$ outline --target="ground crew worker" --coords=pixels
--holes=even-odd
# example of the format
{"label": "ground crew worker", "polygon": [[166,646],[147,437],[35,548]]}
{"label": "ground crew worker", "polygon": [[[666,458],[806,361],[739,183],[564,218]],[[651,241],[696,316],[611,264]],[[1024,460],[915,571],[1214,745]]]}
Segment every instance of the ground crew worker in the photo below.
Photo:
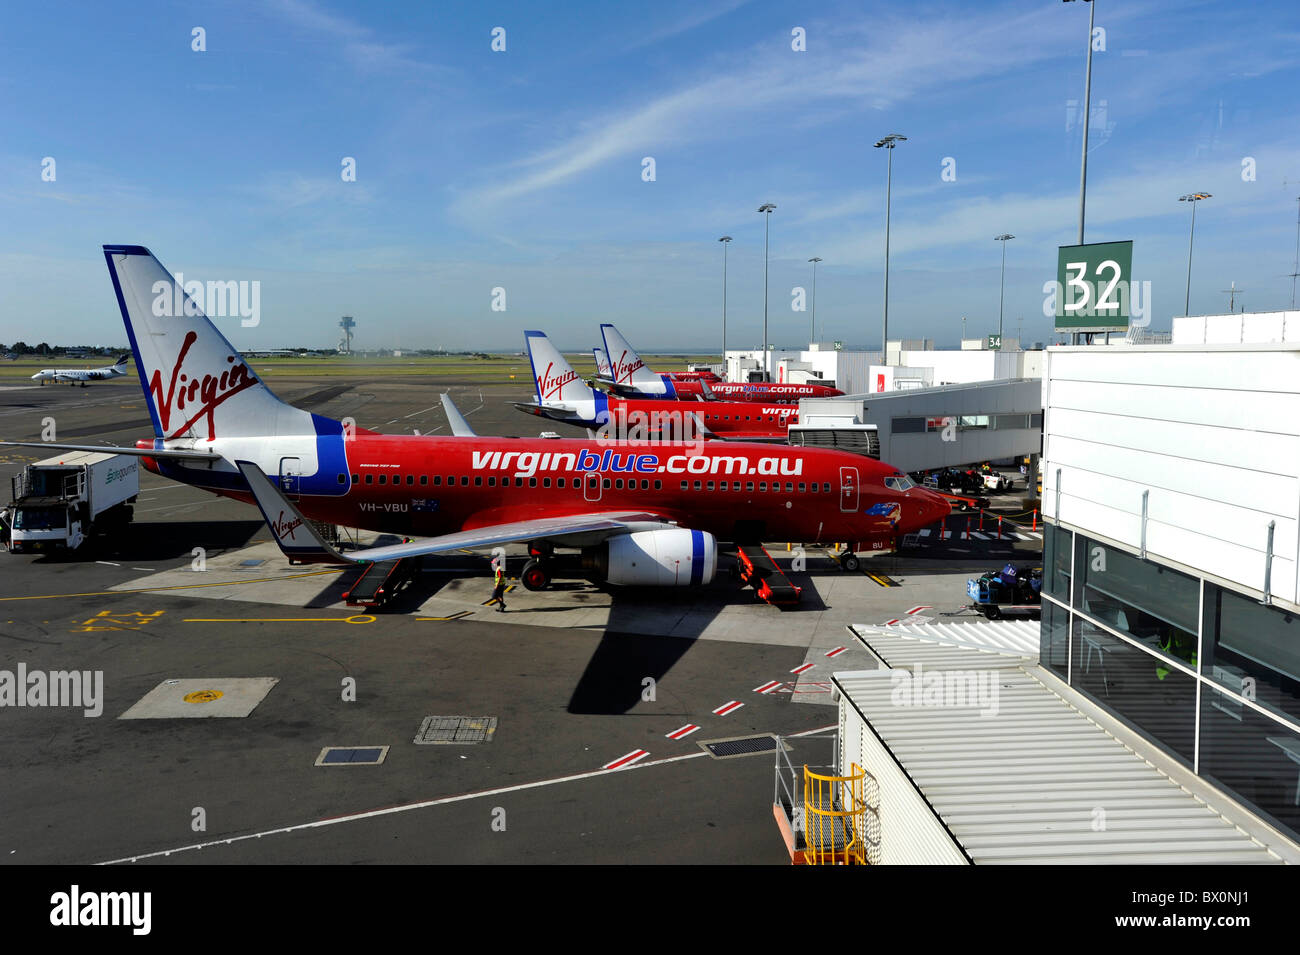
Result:
{"label": "ground crew worker", "polygon": [[493,564],[495,572],[495,586],[491,598],[497,601],[497,609],[500,613],[505,611],[504,596],[506,588],[506,581],[504,571],[504,562],[497,562]]}

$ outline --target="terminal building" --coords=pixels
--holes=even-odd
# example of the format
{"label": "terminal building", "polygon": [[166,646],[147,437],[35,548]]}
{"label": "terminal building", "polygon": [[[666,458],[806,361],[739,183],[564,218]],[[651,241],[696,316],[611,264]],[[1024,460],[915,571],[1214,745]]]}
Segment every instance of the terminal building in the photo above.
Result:
{"label": "terminal building", "polygon": [[1113,713],[1197,775],[1218,785],[1294,836],[1300,832],[1300,312],[1175,318],[1171,345],[1052,348],[1044,376],[1043,512],[1045,519],[1041,665]]}
{"label": "terminal building", "polygon": [[[1004,339],[998,348],[991,348],[987,339],[963,339],[961,349],[935,349],[932,339],[888,341],[888,361],[881,362],[881,352],[837,350],[836,343],[811,343],[807,350],[770,350],[768,364],[770,380],[797,384],[810,383],[829,384],[851,395],[980,382],[1041,377],[1044,352],[1040,344],[1026,352],[1015,339]],[[725,361],[727,381],[763,380],[763,352],[759,350],[727,350]]]}
{"label": "terminal building", "polygon": [[[834,673],[839,718],[834,773],[854,790],[852,833],[865,861],[968,864],[1019,862],[1152,863],[1300,862],[1300,311],[1177,318],[1167,344],[1132,337],[1120,344],[1048,348],[1041,381],[1044,547],[1041,621],[1032,624],[903,622],[855,625],[852,634],[877,662],[874,669]],[[936,703],[898,687],[921,683],[923,670],[947,693],[965,686],[994,690],[991,700],[965,695]],[[795,857],[794,830],[782,824]],[[827,814],[811,804],[802,818]]]}

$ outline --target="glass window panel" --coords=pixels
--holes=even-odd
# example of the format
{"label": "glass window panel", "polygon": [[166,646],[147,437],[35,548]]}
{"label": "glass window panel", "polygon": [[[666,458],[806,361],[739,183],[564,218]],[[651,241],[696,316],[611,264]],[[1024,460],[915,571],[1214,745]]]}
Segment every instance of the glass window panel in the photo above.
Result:
{"label": "glass window panel", "polygon": [[1040,639],[1040,662],[1057,673],[1063,679],[1067,679],[1068,653],[1068,611],[1044,600],[1042,604]]}
{"label": "glass window panel", "polygon": [[1075,605],[1106,625],[1131,635],[1151,648],[1194,665],[1198,624],[1199,582],[1194,578],[1089,539],[1085,541],[1076,566],[1083,585],[1081,601]]}
{"label": "glass window panel", "polygon": [[1241,704],[1207,684],[1203,687],[1201,703],[1200,773],[1228,789],[1295,835],[1300,827],[1300,736],[1263,715]]}
{"label": "glass window panel", "polygon": [[1043,562],[1044,570],[1043,591],[1056,597],[1065,603],[1069,604],[1072,540],[1072,531],[1052,524],[1044,524],[1044,547]]}
{"label": "glass window panel", "polygon": [[1072,685],[1116,713],[1154,742],[1190,764],[1193,757],[1195,726],[1195,678],[1171,667],[1160,657],[1100,630],[1076,614],[1074,618]]}
{"label": "glass window panel", "polygon": [[1264,606],[1253,599],[1207,583],[1205,599],[1205,659],[1202,664],[1202,675],[1236,694],[1253,700],[1265,708],[1300,719],[1300,618],[1279,608]]}

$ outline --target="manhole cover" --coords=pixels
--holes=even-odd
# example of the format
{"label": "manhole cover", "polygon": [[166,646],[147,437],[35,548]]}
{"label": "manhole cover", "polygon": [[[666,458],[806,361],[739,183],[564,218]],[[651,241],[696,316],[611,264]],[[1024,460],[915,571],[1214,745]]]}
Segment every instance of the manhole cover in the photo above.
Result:
{"label": "manhole cover", "polygon": [[317,766],[377,765],[384,762],[389,746],[368,746],[366,747],[324,747],[314,764]]}
{"label": "manhole cover", "polygon": [[220,699],[224,696],[223,692],[219,690],[205,689],[185,694],[183,700],[187,703],[196,704],[200,703],[213,702]]}
{"label": "manhole cover", "polygon": [[737,757],[762,753],[774,752],[777,744],[776,738],[771,735],[756,736],[706,741],[700,741],[699,745],[716,758],[720,759]]}
{"label": "manhole cover", "polygon": [[415,744],[475,744],[491,741],[497,727],[497,718],[492,716],[427,716],[423,721],[414,739]]}

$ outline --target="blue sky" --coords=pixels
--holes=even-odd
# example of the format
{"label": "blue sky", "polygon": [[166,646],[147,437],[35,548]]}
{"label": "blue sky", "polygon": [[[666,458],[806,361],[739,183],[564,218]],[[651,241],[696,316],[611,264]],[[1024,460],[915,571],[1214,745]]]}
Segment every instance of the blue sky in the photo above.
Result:
{"label": "blue sky", "polygon": [[[777,203],[771,222],[769,335],[780,346],[807,342],[810,314],[791,311],[791,288],[810,285],[808,258],[818,255],[818,337],[878,348],[882,299],[885,153],[871,144],[891,131],[910,137],[895,150],[890,281],[890,337],[932,337],[944,344],[997,326],[1000,232],[1016,234],[1007,249],[1005,333],[1050,341],[1041,285],[1055,276],[1057,246],[1075,242],[1087,3],[784,3],[690,0],[637,4],[348,4],[310,0],[251,2],[10,7],[0,48],[0,341],[119,342],[124,339],[99,245],[142,243],[185,278],[261,281],[261,325],[248,329],[227,318],[226,332],[239,347],[332,346],[340,314],[356,316],[358,347],[521,348],[523,328],[541,328],[568,349],[596,343],[598,322],[613,321],[643,350],[717,348],[721,322],[721,235],[729,234],[728,330],[732,348],[762,341],[763,202]],[[1095,53],[1086,241],[1134,239],[1134,278],[1152,282],[1155,329],[1182,312],[1188,237],[1187,191],[1214,193],[1198,207],[1191,311],[1224,312],[1231,281],[1249,310],[1286,307],[1290,299],[1300,178],[1300,8],[1293,2],[1098,2],[1106,49]],[[356,158],[356,182],[341,180],[342,157]],[[191,50],[193,27],[206,30],[206,53]],[[492,52],[492,28],[505,28],[506,52]],[[506,311],[491,311],[493,288],[506,289]],[[43,158],[55,158],[56,181],[41,181]],[[655,182],[642,181],[643,158],[654,157]],[[806,51],[792,50],[793,28],[806,31]],[[942,179],[945,157],[955,160],[956,180]],[[1254,181],[1242,179],[1245,158],[1254,159]]]}

